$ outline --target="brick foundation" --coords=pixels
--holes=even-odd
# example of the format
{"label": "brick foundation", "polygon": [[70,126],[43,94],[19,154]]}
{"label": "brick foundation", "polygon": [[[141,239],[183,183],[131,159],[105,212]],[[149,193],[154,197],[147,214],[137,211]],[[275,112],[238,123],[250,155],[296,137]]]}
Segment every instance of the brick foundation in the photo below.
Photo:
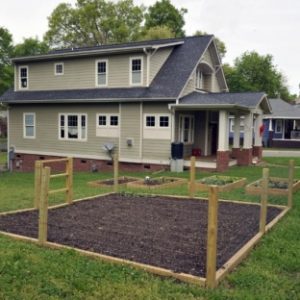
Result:
{"label": "brick foundation", "polygon": [[229,168],[230,152],[231,151],[217,151],[217,171],[219,172],[223,172]]}
{"label": "brick foundation", "polygon": [[233,159],[237,159],[240,151],[240,148],[232,148],[231,155],[231,156]]}
{"label": "brick foundation", "polygon": [[[37,155],[16,153],[15,158],[13,161],[13,170],[21,172],[30,172],[34,171],[34,165],[36,160],[40,160],[57,159],[63,157],[53,156]],[[113,166],[112,161],[108,160],[101,160],[78,158],[74,158],[73,163],[74,167],[74,171],[91,171],[95,170],[99,171],[113,171]],[[120,162],[119,167],[120,171],[156,171],[164,169],[168,169],[169,171],[169,166],[165,165],[152,164],[130,163]],[[53,163],[50,165],[52,170],[55,172],[60,172],[65,170],[65,163]]]}
{"label": "brick foundation", "polygon": [[262,146],[254,146],[253,149],[253,157],[257,157],[260,162],[262,158]]}
{"label": "brick foundation", "polygon": [[253,159],[252,150],[253,152],[252,148],[248,149],[240,149],[240,150],[237,157],[237,162],[239,166],[247,166],[252,164],[252,157]]}

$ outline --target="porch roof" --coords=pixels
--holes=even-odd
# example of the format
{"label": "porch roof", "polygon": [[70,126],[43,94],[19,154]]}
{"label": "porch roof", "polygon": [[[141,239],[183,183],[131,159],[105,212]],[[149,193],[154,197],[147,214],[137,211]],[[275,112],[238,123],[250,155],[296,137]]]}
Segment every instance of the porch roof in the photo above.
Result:
{"label": "porch roof", "polygon": [[203,93],[196,91],[185,96],[179,100],[178,107],[184,107],[214,109],[229,109],[252,110],[261,107],[265,114],[271,113],[271,108],[268,100],[265,93],[259,92],[230,93]]}
{"label": "porch roof", "polygon": [[270,99],[270,103],[272,110],[272,114],[268,114],[264,115],[265,120],[266,119],[292,119],[296,120],[300,119],[300,108],[296,105],[289,104],[289,103],[281,99]]}

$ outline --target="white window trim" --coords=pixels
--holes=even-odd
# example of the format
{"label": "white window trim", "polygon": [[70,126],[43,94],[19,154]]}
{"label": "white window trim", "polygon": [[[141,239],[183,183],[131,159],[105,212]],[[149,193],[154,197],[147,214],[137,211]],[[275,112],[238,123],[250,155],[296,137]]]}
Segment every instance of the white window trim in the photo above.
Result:
{"label": "white window trim", "polygon": [[[36,114],[33,112],[24,112],[23,115],[23,138],[26,139],[35,139],[36,137]],[[27,115],[33,115],[33,136],[27,136],[26,133],[26,125],[25,120]]]}
{"label": "white window trim", "polygon": [[[171,115],[168,113],[162,114],[164,113],[156,113],[150,114],[152,113],[147,113],[145,114],[144,115],[144,128],[147,129],[168,129],[172,126],[170,124],[171,122]],[[169,119],[168,126],[160,126],[160,117],[168,117]],[[147,117],[155,117],[155,126],[147,126]]]}
{"label": "white window trim", "polygon": [[[19,72],[18,70],[19,79],[18,77],[19,85],[19,89],[22,90],[27,90],[29,87],[29,66],[27,65],[21,65],[23,66],[19,66],[18,68]],[[26,87],[22,87],[21,80],[21,70],[22,68],[26,68],[27,70],[27,85]]]}
{"label": "white window trim", "polygon": [[[276,119],[275,124],[275,132],[276,134],[280,134],[281,133],[282,135],[283,131],[283,120],[281,119]],[[277,129],[277,123],[278,123],[281,122],[281,129],[279,132]]]}
{"label": "white window trim", "polygon": [[[234,118],[229,118],[230,124],[230,132],[232,133],[234,132],[234,128],[235,118],[233,117]],[[241,116],[240,122],[240,133],[244,133],[244,129],[243,131],[241,128],[245,126],[244,122],[244,118],[242,117]]]}
{"label": "white window trim", "polygon": [[[110,114],[104,113],[97,113],[96,116],[96,128],[101,128],[99,129],[108,128],[119,128],[120,124],[120,118],[119,113],[108,113]],[[115,125],[110,125],[110,120],[111,116],[117,116],[118,118],[118,125],[114,126]],[[98,121],[99,117],[100,116],[106,116],[106,125],[99,125]]]}
{"label": "white window trim", "polygon": [[[134,57],[130,57],[129,62],[129,85],[132,86],[139,86],[143,85],[143,81],[144,65],[143,56],[132,56]],[[132,61],[136,59],[140,59],[141,61],[141,82],[139,83],[132,83]]]}
{"label": "white window trim", "polygon": [[187,117],[191,119],[189,120],[193,120],[192,125],[191,132],[190,137],[191,135],[191,140],[187,142],[184,142],[183,139],[183,132],[182,128],[179,127],[179,132],[180,142],[184,143],[186,145],[192,144],[194,143],[194,139],[195,121],[195,117],[194,115],[186,114],[180,114],[179,117],[179,125],[183,123],[182,122],[183,118]]}
{"label": "white window trim", "polygon": [[[83,142],[87,141],[88,137],[88,117],[86,113],[71,113],[67,112],[69,113],[59,113],[58,116],[58,139],[62,141],[70,141],[79,142]],[[79,130],[78,139],[72,139],[67,137],[68,119],[67,121],[69,115],[75,115],[78,117],[80,117],[80,129],[81,127],[81,116],[85,116],[86,128],[86,136],[83,140],[83,138],[81,138],[81,130]],[[63,138],[61,137],[60,132],[61,127],[60,124],[61,116],[64,115],[65,117],[65,123],[64,127],[65,131],[65,137]]]}
{"label": "white window trim", "polygon": [[[56,76],[60,76],[64,75],[64,63],[62,62],[58,62],[54,64],[54,75]],[[56,70],[57,72],[56,66],[58,65],[62,65],[62,73],[57,73]]]}
{"label": "white window trim", "polygon": [[[100,59],[95,61],[95,86],[98,87],[107,87],[108,85],[108,59]],[[101,62],[105,62],[106,64],[106,84],[98,84],[98,63],[100,63]]]}

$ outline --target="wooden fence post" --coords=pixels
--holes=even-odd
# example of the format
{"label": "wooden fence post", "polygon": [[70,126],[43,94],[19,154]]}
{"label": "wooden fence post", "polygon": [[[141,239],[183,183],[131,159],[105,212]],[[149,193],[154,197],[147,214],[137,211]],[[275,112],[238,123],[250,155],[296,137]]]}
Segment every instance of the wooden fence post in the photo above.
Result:
{"label": "wooden fence post", "polygon": [[41,184],[41,194],[39,206],[39,221],[38,236],[38,240],[40,244],[44,244],[47,240],[48,215],[48,192],[49,188],[50,172],[50,167],[46,167],[42,169]]}
{"label": "wooden fence post", "polygon": [[260,215],[259,232],[261,233],[265,233],[265,230],[267,218],[267,212],[268,196],[269,176],[269,169],[264,167],[263,172],[261,187],[261,200]]}
{"label": "wooden fence post", "polygon": [[40,198],[41,188],[42,164],[40,161],[35,161],[35,180],[34,189],[35,193],[34,200],[34,208],[36,209],[40,208],[39,207]]}
{"label": "wooden fence post", "polygon": [[73,200],[73,158],[69,157],[66,164],[66,171],[67,175],[66,180],[66,186],[67,190],[66,195],[66,202],[69,204],[71,204]]}
{"label": "wooden fence post", "polygon": [[209,189],[208,212],[208,216],[207,239],[207,245],[206,268],[206,283],[207,287],[211,288],[215,287],[217,283],[216,278],[216,273],[217,251],[217,242],[218,220],[218,191],[217,186],[210,186]]}
{"label": "wooden fence post", "polygon": [[113,157],[114,176],[114,192],[117,193],[119,189],[119,184],[118,180],[119,174],[119,166],[118,157],[118,153],[115,153]]}
{"label": "wooden fence post", "polygon": [[196,160],[195,156],[192,156],[190,162],[190,174],[189,191],[189,195],[192,199],[195,195],[195,170]]}
{"label": "wooden fence post", "polygon": [[289,169],[288,186],[288,207],[291,208],[293,204],[293,192],[294,174],[294,168],[295,164],[294,160],[290,160],[289,163]]}

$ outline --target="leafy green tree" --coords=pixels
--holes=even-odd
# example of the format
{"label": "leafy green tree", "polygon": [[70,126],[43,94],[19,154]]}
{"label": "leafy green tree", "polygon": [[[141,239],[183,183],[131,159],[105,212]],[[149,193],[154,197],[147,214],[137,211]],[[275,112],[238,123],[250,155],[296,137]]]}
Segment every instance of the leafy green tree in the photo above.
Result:
{"label": "leafy green tree", "polygon": [[[219,54],[221,58],[224,58],[227,51],[226,48],[225,43],[218,38],[216,36],[215,39],[216,46],[218,50]],[[194,35],[194,36],[198,36],[208,34],[204,31],[197,30]]]}
{"label": "leafy green tree", "polygon": [[261,55],[254,51],[252,52],[245,52],[239,57],[235,59],[233,67],[226,65],[224,67],[224,72],[230,92],[239,92],[254,91],[252,92],[265,91],[270,98],[274,98],[279,97],[288,101],[294,98],[288,91],[283,74],[277,70],[276,66],[273,63],[273,58],[271,54]]}
{"label": "leafy green tree", "polygon": [[63,3],[58,5],[54,10],[49,18],[49,29],[45,35],[45,39],[51,47],[73,47],[99,45],[109,43],[131,41],[135,40],[139,37],[141,30],[141,24],[143,20],[143,16],[144,6],[134,6],[133,0],[121,0],[117,2],[102,0],[77,0],[75,9],[69,4]]}
{"label": "leafy green tree", "polygon": [[185,24],[184,16],[187,12],[187,9],[184,8],[178,9],[171,4],[170,0],[160,0],[162,1],[157,1],[154,5],[149,7],[147,12],[145,16],[145,28],[148,29],[159,26],[167,26],[173,33],[175,37],[180,37],[184,36],[185,32],[184,32],[183,28]]}
{"label": "leafy green tree", "polygon": [[153,40],[160,39],[173,38],[174,36],[174,34],[169,27],[165,26],[158,26],[150,28],[149,29],[145,31],[143,35],[141,36],[140,40]]}
{"label": "leafy green tree", "polygon": [[6,28],[0,27],[0,95],[6,90],[13,85],[13,69],[10,63],[10,58],[12,54],[13,51],[12,36]]}
{"label": "leafy green tree", "polygon": [[28,56],[42,54],[47,53],[49,50],[47,43],[43,41],[39,41],[39,39],[37,38],[27,38],[23,40],[23,42],[18,44],[14,47],[13,54],[14,57]]}

